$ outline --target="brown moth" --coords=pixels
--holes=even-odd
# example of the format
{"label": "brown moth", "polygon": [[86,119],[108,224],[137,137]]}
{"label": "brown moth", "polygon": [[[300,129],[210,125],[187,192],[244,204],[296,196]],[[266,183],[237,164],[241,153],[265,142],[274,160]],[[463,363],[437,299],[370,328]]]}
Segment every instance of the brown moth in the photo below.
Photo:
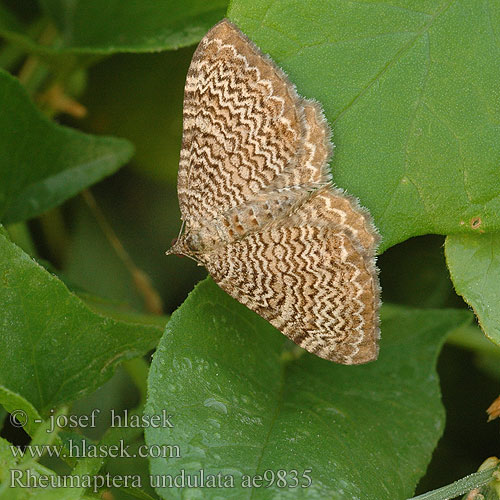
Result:
{"label": "brown moth", "polygon": [[368,212],[353,198],[333,187],[328,165],[332,153],[331,132],[318,102],[300,97],[282,70],[266,56],[231,22],[224,20],[209,31],[201,41],[192,59],[185,86],[182,146],[178,176],[178,196],[183,224],[180,236],[168,252],[191,257],[204,266],[222,289],[267,320],[299,346],[323,358],[343,364],[365,363],[377,358],[379,331],[379,288],[375,258],[379,236]]}

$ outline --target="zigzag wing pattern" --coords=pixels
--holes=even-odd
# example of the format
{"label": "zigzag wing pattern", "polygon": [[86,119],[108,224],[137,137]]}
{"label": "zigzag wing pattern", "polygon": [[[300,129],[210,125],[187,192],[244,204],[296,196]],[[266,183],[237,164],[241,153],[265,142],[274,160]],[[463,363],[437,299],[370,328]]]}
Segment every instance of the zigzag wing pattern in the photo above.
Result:
{"label": "zigzag wing pattern", "polygon": [[280,217],[285,218],[308,198],[312,192],[323,186],[330,185],[331,177],[328,167],[328,162],[331,156],[332,148],[330,140],[330,131],[321,111],[317,104],[303,99],[304,109],[304,135],[303,146],[296,165],[286,167],[265,190],[259,192],[241,205],[236,206],[219,215],[218,220],[210,220],[209,225],[218,229],[217,238],[222,242],[228,242],[240,238],[265,226]]}
{"label": "zigzag wing pattern", "polygon": [[302,149],[295,165],[288,166],[267,189],[266,192],[293,187],[311,190],[331,183],[331,174],[328,167],[332,154],[331,131],[320,107],[316,102],[302,98],[300,103],[303,107],[304,119],[304,139]]}
{"label": "zigzag wing pattern", "polygon": [[186,81],[184,103],[183,139],[178,177],[178,195],[183,220],[189,222],[194,229],[204,219],[216,219],[222,212],[244,203],[271,184],[280,173],[296,164],[304,139],[304,123],[303,110],[294,88],[279,69],[256,48],[243,34],[227,21],[223,21],[214,27],[202,40],[193,57]]}
{"label": "zigzag wing pattern", "polygon": [[317,190],[306,204],[302,205],[299,211],[295,214],[290,214],[291,219],[289,223],[299,223],[304,220],[314,225],[322,225],[335,226],[348,233],[359,251],[369,259],[374,260],[375,251],[380,241],[380,237],[369,212],[360,206],[358,202],[354,197],[347,195],[341,190],[328,185]]}
{"label": "zigzag wing pattern", "polygon": [[202,40],[193,57],[186,82],[184,106],[184,128],[178,180],[178,195],[185,230],[168,253],[186,254],[206,267],[218,285],[239,301],[263,317],[301,347],[325,359],[346,364],[364,363],[377,358],[379,333],[378,314],[380,293],[375,258],[379,237],[368,211],[360,207],[357,200],[332,186],[328,163],[332,153],[329,127],[318,103],[299,97],[284,73],[232,24],[225,19],[213,28]]}
{"label": "zigzag wing pattern", "polygon": [[219,286],[242,303],[262,316],[296,343],[308,351],[326,359],[345,364],[363,363],[375,359],[377,355],[376,341],[379,336],[377,313],[378,305],[378,286],[373,265],[360,250],[361,246],[354,236],[333,223],[329,225],[324,220],[316,226],[312,220],[303,218],[315,201],[313,196],[292,219],[271,225],[240,240],[217,249],[205,256],[204,264]]}

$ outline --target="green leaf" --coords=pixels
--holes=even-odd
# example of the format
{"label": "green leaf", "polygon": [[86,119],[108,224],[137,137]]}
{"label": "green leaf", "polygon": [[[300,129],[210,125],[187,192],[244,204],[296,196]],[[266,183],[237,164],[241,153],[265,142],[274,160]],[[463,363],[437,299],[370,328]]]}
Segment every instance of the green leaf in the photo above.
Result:
{"label": "green leaf", "polygon": [[[33,498],[40,500],[76,500],[82,498],[85,489],[76,487],[72,488],[63,487],[59,488],[36,487],[28,488],[32,483],[33,478],[38,479],[41,475],[47,478],[56,476],[54,471],[43,466],[27,452],[22,456],[12,450],[17,447],[0,438],[0,500],[27,500]],[[49,432],[51,424],[47,421],[40,425],[33,437],[31,444],[34,448],[38,447],[39,452],[44,446],[53,446],[57,439],[57,433]],[[82,464],[88,463],[89,459],[82,459],[71,474],[82,472]],[[86,471],[96,473],[98,469],[94,469]],[[56,413],[55,417],[66,411]]]}
{"label": "green leaf", "polygon": [[430,233],[446,234],[478,231],[474,221],[480,216],[482,228],[486,232],[500,229],[500,99],[500,59],[500,4],[496,2],[472,2],[465,0],[358,1],[330,0],[310,1],[232,0],[228,13],[230,18],[287,72],[301,94],[321,101],[332,128],[336,148],[332,164],[333,175],[337,184],[360,198],[362,204],[369,208],[383,237],[381,251],[414,235]]}
{"label": "green leaf", "polygon": [[196,43],[208,29],[224,16],[228,0],[189,0],[181,2],[174,0],[145,0],[124,2],[120,0],[78,0],[70,2],[62,0],[39,0],[46,12],[53,18],[61,33],[63,40],[63,50],[81,53],[90,53],[109,54],[117,52],[144,52],[178,48]]}
{"label": "green leaf", "polygon": [[473,308],[482,329],[488,338],[500,346],[500,234],[480,234],[476,236],[470,235],[452,235],[447,237],[445,245],[445,253],[448,267],[457,293]]}
{"label": "green leaf", "polygon": [[117,321],[93,312],[76,296],[70,292],[60,280],[40,266],[19,248],[0,234],[0,302],[2,306],[2,321],[0,325],[0,386],[17,393],[28,401],[42,414],[59,404],[71,401],[95,389],[107,380],[121,361],[143,355],[155,346],[164,329],[157,326]]}
{"label": "green leaf", "polygon": [[[154,357],[150,373],[147,415],[158,415],[166,408],[174,428],[146,428],[146,443],[173,443],[180,447],[180,458],[150,459],[152,475],[199,474],[200,469],[213,474],[221,471],[234,477],[235,489],[204,488],[203,498],[333,498],[369,498],[384,499],[407,498],[424,472],[443,427],[444,416],[435,367],[437,355],[447,332],[470,320],[470,313],[458,310],[415,310],[386,306],[382,318],[382,338],[379,361],[364,366],[339,366],[306,353],[296,359],[282,351],[286,339],[265,321],[225,294],[210,280],[203,281],[174,314]],[[256,475],[271,469],[276,474],[279,469],[303,471],[311,469],[312,485],[308,488],[289,489],[265,488],[244,489],[240,487],[242,474]],[[161,498],[186,498],[179,489],[158,489]]]}
{"label": "green leaf", "polygon": [[0,404],[11,414],[10,418],[14,417],[18,424],[23,428],[25,432],[32,436],[39,424],[42,419],[38,412],[29,401],[18,394],[0,385]]}
{"label": "green leaf", "polygon": [[0,491],[1,493],[2,486],[10,480],[9,475],[9,469],[15,466],[15,460],[12,454],[10,447],[10,443],[4,439],[0,437]]}
{"label": "green leaf", "polygon": [[[66,486],[64,477],[58,477],[54,471],[43,466],[33,459],[29,458],[29,454],[25,454],[23,459],[15,458],[11,449],[12,445],[7,441],[0,438],[0,500],[28,500],[34,498],[38,500],[76,500],[89,497],[85,496],[85,482],[94,479],[102,464],[102,460],[95,458],[81,458],[70,473]],[[32,442],[32,446],[38,446],[41,450],[41,446],[52,446],[55,440],[49,436],[55,433],[48,433],[49,426],[39,428],[42,434],[41,439],[35,442],[35,437]],[[47,484],[50,477],[59,482],[55,488]],[[30,487],[36,480],[40,481],[39,485]],[[45,487],[41,481],[46,481]],[[90,483],[92,488],[95,483]],[[97,476],[97,484],[99,479]]]}
{"label": "green leaf", "polygon": [[0,149],[3,153],[0,157],[0,219],[5,223],[11,223],[28,219],[58,205],[87,187],[113,173],[131,157],[133,149],[130,143],[122,139],[91,136],[53,123],[37,110],[18,81],[7,73],[0,69]]}

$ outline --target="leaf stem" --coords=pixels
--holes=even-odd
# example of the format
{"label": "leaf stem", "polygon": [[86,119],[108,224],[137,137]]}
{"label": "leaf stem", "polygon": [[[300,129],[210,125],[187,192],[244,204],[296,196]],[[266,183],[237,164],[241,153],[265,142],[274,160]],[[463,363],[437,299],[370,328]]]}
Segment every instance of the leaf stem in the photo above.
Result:
{"label": "leaf stem", "polygon": [[81,193],[86,203],[92,212],[108,241],[132,277],[136,288],[143,298],[146,310],[154,314],[162,314],[163,310],[162,301],[160,296],[153,286],[148,275],[136,265],[124,247],[113,228],[106,218],[96,201],[90,190],[86,189]]}
{"label": "leaf stem", "polygon": [[471,474],[446,486],[440,488],[411,498],[410,500],[448,500],[453,499],[474,489],[488,484],[494,477],[494,473],[499,470],[498,465],[493,467]]}

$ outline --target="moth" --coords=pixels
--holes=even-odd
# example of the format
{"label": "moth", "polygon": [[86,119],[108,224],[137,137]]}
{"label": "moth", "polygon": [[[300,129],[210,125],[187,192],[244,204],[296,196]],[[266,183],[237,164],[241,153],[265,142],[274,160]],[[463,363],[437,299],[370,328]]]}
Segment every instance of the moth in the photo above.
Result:
{"label": "moth", "polygon": [[233,24],[225,19],[212,28],[202,40],[194,54],[186,79],[183,114],[183,136],[178,175],[178,195],[182,221],[181,234],[167,254],[188,255],[205,267],[218,285],[237,300],[264,318],[299,346],[320,357],[343,364],[365,363],[377,358],[379,331],[379,287],[375,253],[380,238],[370,215],[355,199],[333,186],[328,164],[332,154],[331,132],[320,105],[316,102],[299,96],[284,72]]}

